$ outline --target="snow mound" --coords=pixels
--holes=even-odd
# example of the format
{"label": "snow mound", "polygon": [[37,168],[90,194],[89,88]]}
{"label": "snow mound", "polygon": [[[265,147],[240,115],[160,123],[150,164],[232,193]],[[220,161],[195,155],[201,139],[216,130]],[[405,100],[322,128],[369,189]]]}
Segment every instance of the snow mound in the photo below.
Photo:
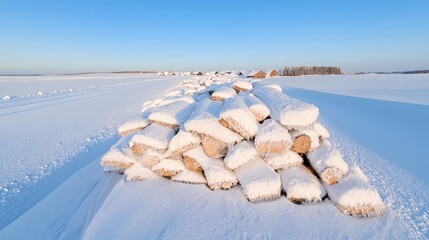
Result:
{"label": "snow mound", "polygon": [[282,180],[282,185],[287,195],[288,200],[296,204],[307,203],[319,202],[323,199],[326,194],[326,192],[324,188],[318,179],[307,168],[300,164],[300,165],[293,167],[280,171],[280,175]]}
{"label": "snow mound", "polygon": [[273,199],[280,197],[281,187],[281,183],[280,176],[266,163],[262,160],[258,159],[244,166],[236,171],[236,175],[243,189],[243,192],[250,202],[258,202],[266,200]]}
{"label": "snow mound", "polygon": [[325,139],[330,137],[330,133],[329,132],[321,123],[317,122],[316,121],[313,125],[313,129],[317,132],[322,139]]}
{"label": "snow mound", "polygon": [[232,83],[232,88],[239,92],[249,91],[253,89],[253,87],[251,83],[247,81],[241,80],[240,80]]}
{"label": "snow mound", "polygon": [[253,93],[259,98],[270,108],[271,116],[274,119],[278,121],[283,125],[289,127],[287,128],[292,128],[296,126],[307,126],[314,123],[317,119],[319,114],[319,109],[315,106],[311,104],[305,103],[296,99],[289,97],[281,92],[271,87],[264,86],[254,89]]}

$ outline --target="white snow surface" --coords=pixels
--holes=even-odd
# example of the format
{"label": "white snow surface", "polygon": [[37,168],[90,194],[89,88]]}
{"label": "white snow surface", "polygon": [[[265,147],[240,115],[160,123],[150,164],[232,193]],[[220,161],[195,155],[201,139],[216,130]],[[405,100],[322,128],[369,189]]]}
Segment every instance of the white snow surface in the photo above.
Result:
{"label": "white snow surface", "polygon": [[132,137],[129,143],[129,146],[132,147],[137,144],[141,144],[160,150],[166,150],[171,139],[175,134],[174,130],[160,125],[155,123],[153,123]]}
{"label": "white snow surface", "polygon": [[[429,75],[409,75],[314,76],[278,78],[261,81],[279,84],[289,96],[317,105],[320,109],[319,121],[330,131],[332,145],[340,150],[348,164],[357,163],[367,175],[369,182],[379,193],[386,206],[386,213],[381,217],[358,219],[343,214],[328,200],[312,205],[294,205],[284,197],[268,202],[253,204],[244,199],[239,185],[227,191],[210,191],[206,186],[177,183],[158,177],[139,182],[125,182],[125,176],[112,173],[106,174],[99,164],[101,156],[119,139],[116,135],[117,127],[127,120],[137,117],[141,102],[155,98],[154,93],[164,94],[184,78],[143,76],[123,77],[113,74],[103,78],[85,76],[78,80],[45,81],[42,77],[22,77],[26,81],[14,82],[15,78],[3,77],[6,81],[0,80],[0,96],[9,95],[12,99],[0,103],[1,198],[0,205],[0,239],[101,239],[182,238],[196,238],[212,239],[239,238],[281,239],[285,236],[298,239],[322,238],[329,239],[425,239],[429,234],[429,196],[427,172],[429,152],[420,150],[425,149],[429,117],[428,98]],[[415,141],[397,141],[397,136],[407,136]],[[75,90],[48,94],[52,89],[64,89]],[[39,96],[26,96],[39,91],[46,94]],[[69,84],[89,87],[78,90]]]}
{"label": "white snow surface", "polygon": [[247,163],[251,161],[255,160],[258,154],[254,145],[253,141],[243,141],[239,143],[228,149],[228,151],[224,159],[225,165],[232,170],[234,170]]}
{"label": "white snow surface", "polygon": [[269,119],[264,121],[259,130],[255,138],[255,143],[256,145],[268,142],[284,142],[288,144],[290,147],[292,144],[292,140],[288,130],[276,121],[271,119]]}
{"label": "white snow surface", "polygon": [[244,193],[249,200],[253,202],[257,202],[266,199],[271,199],[280,197],[281,186],[281,182],[280,177],[268,164],[260,159],[258,159],[247,164],[235,172],[238,179],[242,188]]}
{"label": "white snow surface", "polygon": [[303,160],[301,156],[295,152],[290,150],[288,150],[280,154],[273,154],[265,156],[263,158],[272,168],[276,170],[281,169],[285,169],[299,165],[303,163]]}
{"label": "white snow surface", "polygon": [[313,128],[318,134],[321,138],[325,139],[330,137],[329,131],[320,123],[319,122],[315,122],[313,125]]}
{"label": "white snow surface", "polygon": [[296,166],[283,170],[279,171],[282,181],[282,186],[286,193],[288,198],[303,199],[307,202],[317,202],[321,201],[326,194],[325,190],[318,178],[311,173],[307,168],[300,164],[301,165]]}
{"label": "white snow surface", "polygon": [[224,102],[212,101],[206,98],[199,101],[196,108],[184,125],[186,130],[190,132],[195,132],[208,135],[219,140],[228,144],[232,144],[240,141],[243,139],[240,135],[222,126],[219,121],[219,113],[222,106]]}
{"label": "white snow surface", "polygon": [[253,92],[256,96],[262,100],[270,109],[271,115],[272,118],[278,121],[285,126],[291,127],[298,126],[307,126],[313,123],[317,120],[319,113],[319,109],[312,104],[306,103],[302,101],[289,97],[281,92],[271,87],[263,86],[261,87],[256,87]]}

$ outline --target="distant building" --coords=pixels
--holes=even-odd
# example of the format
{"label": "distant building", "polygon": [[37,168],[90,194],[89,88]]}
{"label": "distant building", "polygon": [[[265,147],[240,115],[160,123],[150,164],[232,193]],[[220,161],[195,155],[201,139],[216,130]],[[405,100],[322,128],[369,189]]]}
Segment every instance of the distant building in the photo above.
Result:
{"label": "distant building", "polygon": [[264,71],[260,70],[258,71],[252,71],[249,73],[247,75],[248,78],[265,78],[267,74]]}
{"label": "distant building", "polygon": [[266,77],[270,77],[279,76],[279,73],[275,70],[267,70],[267,72]]}
{"label": "distant building", "polygon": [[192,75],[203,75],[203,73],[199,71],[195,71],[190,74]]}

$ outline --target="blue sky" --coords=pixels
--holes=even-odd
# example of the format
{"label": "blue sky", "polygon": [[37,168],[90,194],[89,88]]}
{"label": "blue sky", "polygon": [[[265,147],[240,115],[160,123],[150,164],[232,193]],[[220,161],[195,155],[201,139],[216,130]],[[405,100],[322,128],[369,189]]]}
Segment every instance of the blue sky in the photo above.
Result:
{"label": "blue sky", "polygon": [[279,68],[285,65],[327,65],[340,66],[345,72],[366,71],[383,71],[429,69],[429,1],[387,1],[341,0],[307,1],[140,1],[49,1],[2,0],[0,4],[0,74],[58,73],[129,70],[195,70]]}

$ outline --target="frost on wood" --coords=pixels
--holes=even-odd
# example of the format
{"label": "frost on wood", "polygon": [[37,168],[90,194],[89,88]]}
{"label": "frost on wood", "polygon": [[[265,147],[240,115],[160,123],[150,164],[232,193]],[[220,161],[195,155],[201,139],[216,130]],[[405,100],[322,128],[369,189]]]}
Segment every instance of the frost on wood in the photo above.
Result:
{"label": "frost on wood", "polygon": [[333,184],[338,181],[346,174],[348,170],[348,166],[343,159],[343,157],[339,150],[332,146],[327,145],[323,143],[321,146],[313,151],[308,153],[307,156],[311,165],[317,173],[322,180],[328,185]]}
{"label": "frost on wood", "polygon": [[147,149],[142,155],[138,155],[137,157],[138,161],[142,163],[145,166],[149,168],[161,161],[163,157],[158,151],[151,149]]}
{"label": "frost on wood", "polygon": [[343,213],[359,217],[366,217],[379,216],[385,211],[385,207],[377,191],[370,184],[367,178],[358,166],[354,165],[346,175],[346,176],[339,180],[338,184],[328,185],[325,186],[329,197],[331,200]]}
{"label": "frost on wood", "polygon": [[169,142],[174,135],[174,130],[154,123],[147,127],[137,134],[133,136],[129,143],[129,145],[134,153],[139,154],[143,154],[146,149],[152,149],[156,150],[160,152],[164,152],[168,147]]}
{"label": "frost on wood", "polygon": [[283,189],[285,190],[287,198],[292,202],[297,204],[306,203],[310,203],[322,201],[323,197],[326,195],[326,191],[316,176],[313,175],[310,170],[309,170],[301,164],[296,166],[280,171],[280,177],[281,175]]}
{"label": "frost on wood", "polygon": [[276,170],[290,168],[299,165],[303,163],[303,159],[300,155],[293,151],[288,150],[280,154],[273,154],[265,156],[263,158],[272,168]]}
{"label": "frost on wood", "polygon": [[274,199],[280,197],[281,187],[281,183],[280,176],[266,163],[259,159],[249,163],[236,171],[236,174],[244,193],[250,202],[258,202],[266,200]]}
{"label": "frost on wood", "polygon": [[135,133],[140,131],[151,123],[149,121],[145,119],[135,119],[127,122],[119,127],[118,130],[119,135],[122,137],[126,136],[132,133]]}
{"label": "frost on wood", "polygon": [[249,110],[245,101],[244,97],[239,95],[233,98],[226,99],[220,112],[220,117],[222,125],[234,131],[239,134],[244,138],[248,140],[253,137],[254,137],[258,130],[258,124],[252,113]]}
{"label": "frost on wood", "polygon": [[302,126],[307,126],[315,122],[319,114],[319,109],[315,106],[311,104],[306,103],[293,98],[289,97],[281,92],[273,88],[265,86],[262,86],[254,89],[253,93],[265,103],[269,108],[271,113],[271,117],[276,120],[280,122],[281,124],[290,128]]}
{"label": "frost on wood", "polygon": [[190,132],[194,132],[210,136],[214,138],[223,142],[228,145],[231,145],[242,140],[242,136],[222,126],[218,119],[220,110],[222,106],[222,102],[211,101],[210,99],[202,99],[198,104],[196,108],[184,125],[186,130]]}
{"label": "frost on wood", "polygon": [[256,159],[256,158],[258,154],[254,145],[253,141],[242,141],[234,146],[228,150],[226,157],[224,159],[225,165],[232,170],[236,170],[237,169],[243,165]]}
{"label": "frost on wood", "polygon": [[270,111],[268,108],[262,101],[252,94],[248,94],[250,95],[245,95],[245,99],[250,111],[254,116],[256,120],[256,121],[260,122],[264,120],[270,115]]}
{"label": "frost on wood", "polygon": [[228,169],[224,166],[223,162],[219,159],[210,158],[210,157],[206,155],[201,147],[195,148],[184,153],[184,158],[192,159],[192,161],[196,162],[203,169],[205,177],[206,177],[209,188],[213,190],[220,189],[228,189],[232,187],[237,184],[237,180],[234,174]]}
{"label": "frost on wood", "polygon": [[268,119],[263,123],[255,137],[255,145],[258,152],[262,154],[279,154],[284,152],[290,148],[292,144],[291,137],[287,129],[274,120]]}

